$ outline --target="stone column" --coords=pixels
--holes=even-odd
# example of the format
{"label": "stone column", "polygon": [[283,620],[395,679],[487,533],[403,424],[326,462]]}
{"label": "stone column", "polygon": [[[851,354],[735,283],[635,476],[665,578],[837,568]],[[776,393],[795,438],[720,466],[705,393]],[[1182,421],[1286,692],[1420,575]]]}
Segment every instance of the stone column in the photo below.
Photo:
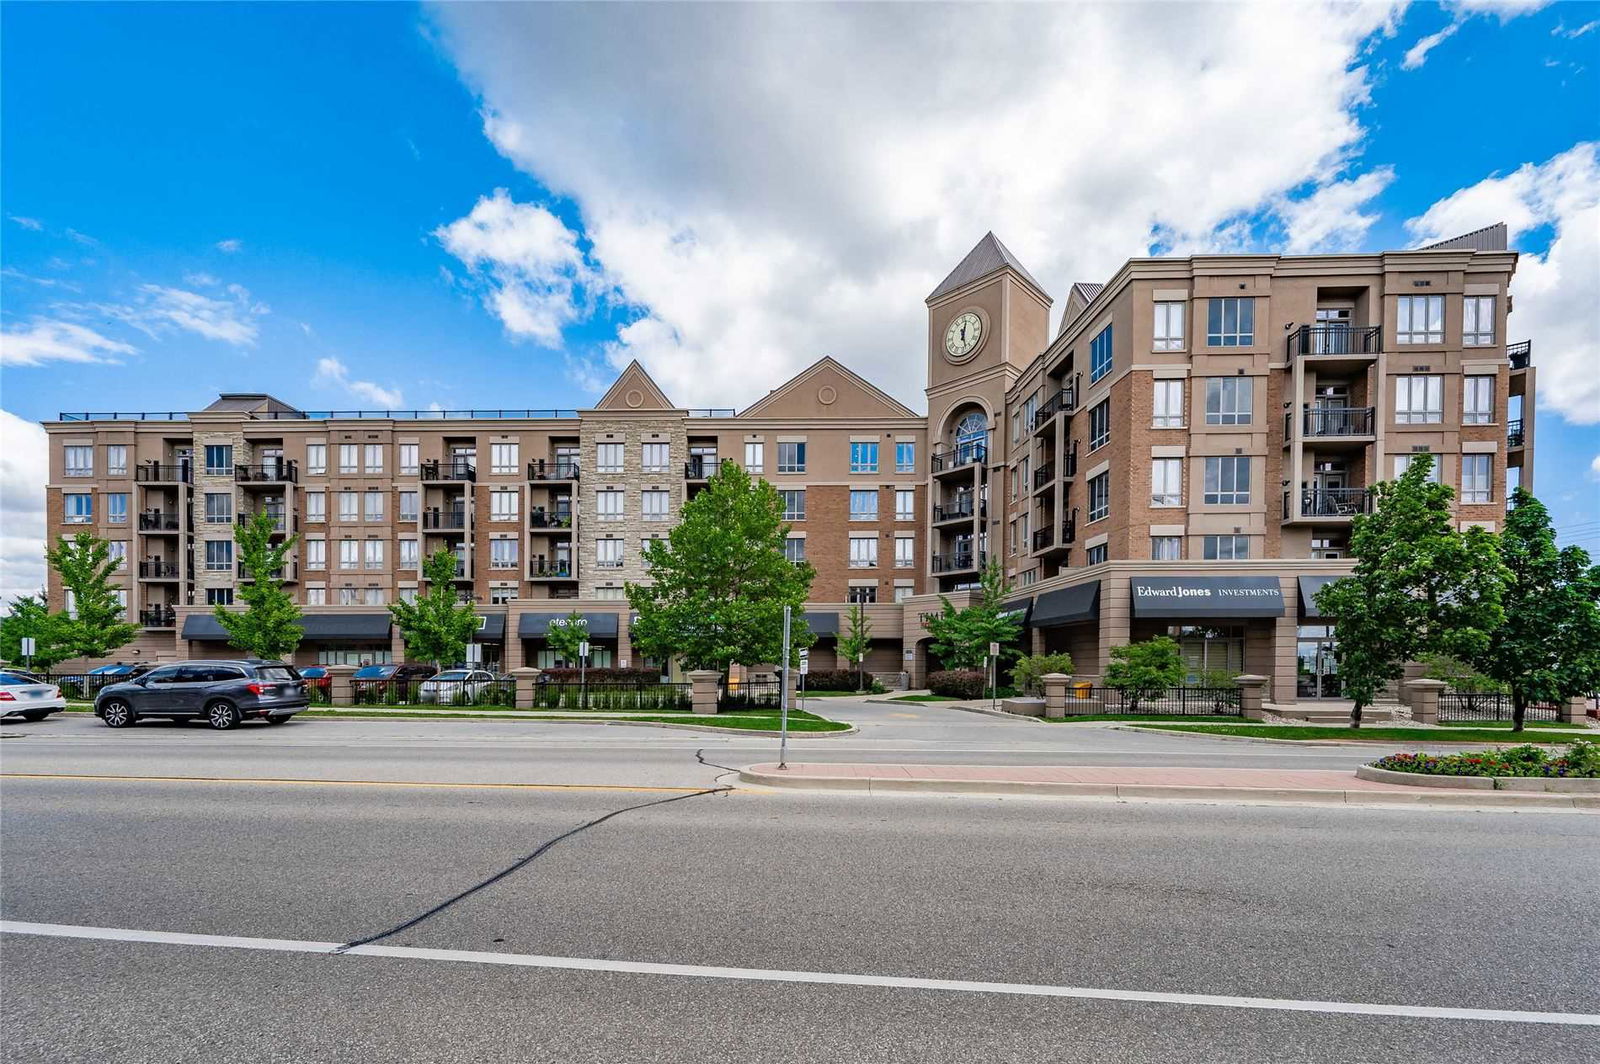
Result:
{"label": "stone column", "polygon": [[1045,717],[1051,719],[1060,719],[1066,717],[1067,703],[1067,690],[1071,677],[1065,674],[1051,673],[1042,675],[1041,680],[1044,689]]}
{"label": "stone column", "polygon": [[540,669],[529,667],[518,667],[509,671],[515,682],[514,706],[519,709],[530,709],[535,707],[535,694],[541,673]]}
{"label": "stone column", "polygon": [[691,686],[692,706],[693,712],[699,714],[715,714],[718,710],[718,687],[720,679],[720,673],[714,670],[692,670],[687,675]]}
{"label": "stone column", "polygon": [[1265,675],[1243,674],[1234,678],[1239,688],[1242,714],[1245,719],[1260,721],[1265,719],[1264,700],[1266,686],[1268,679]]}
{"label": "stone column", "polygon": [[1584,724],[1587,712],[1587,698],[1582,695],[1576,695],[1568,698],[1558,707],[1558,718],[1560,722],[1572,724]]}
{"label": "stone column", "polygon": [[1438,724],[1439,695],[1447,685],[1444,681],[1425,679],[1410,680],[1405,686],[1410,690],[1412,719],[1418,723]]}
{"label": "stone column", "polygon": [[330,703],[335,706],[348,706],[354,704],[354,696],[351,678],[358,667],[350,665],[328,665]]}

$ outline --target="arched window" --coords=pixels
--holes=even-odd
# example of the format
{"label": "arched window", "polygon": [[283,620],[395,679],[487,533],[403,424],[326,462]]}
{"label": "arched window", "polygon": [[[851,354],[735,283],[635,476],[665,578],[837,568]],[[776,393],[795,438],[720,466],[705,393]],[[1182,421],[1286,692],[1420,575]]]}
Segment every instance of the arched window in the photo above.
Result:
{"label": "arched window", "polygon": [[957,424],[955,430],[955,438],[957,462],[963,464],[970,461],[982,461],[987,458],[983,452],[987,439],[988,422],[986,416],[980,411],[973,411],[962,418]]}

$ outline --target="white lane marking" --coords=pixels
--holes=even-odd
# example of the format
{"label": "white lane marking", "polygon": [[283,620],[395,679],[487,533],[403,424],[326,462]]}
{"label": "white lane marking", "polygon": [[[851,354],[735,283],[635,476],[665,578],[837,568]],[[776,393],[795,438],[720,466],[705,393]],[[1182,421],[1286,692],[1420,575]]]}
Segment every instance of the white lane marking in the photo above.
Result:
{"label": "white lane marking", "polygon": [[[734,980],[964,992],[1301,1012],[1411,1018],[1585,1026],[1600,1026],[1600,1014],[1398,1005],[1125,990],[1051,985],[710,966],[375,945],[354,946],[339,955],[347,957],[396,958],[551,969]],[[209,935],[2,920],[0,933],[56,937],[334,955],[340,943]]]}

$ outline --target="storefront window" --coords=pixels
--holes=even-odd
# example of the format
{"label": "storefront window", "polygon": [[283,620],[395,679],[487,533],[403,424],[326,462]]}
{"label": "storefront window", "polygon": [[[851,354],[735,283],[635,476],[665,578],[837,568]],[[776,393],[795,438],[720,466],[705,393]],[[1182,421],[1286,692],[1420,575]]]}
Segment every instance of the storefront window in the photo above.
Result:
{"label": "storefront window", "polygon": [[1336,644],[1333,627],[1328,625],[1301,625],[1297,632],[1297,698],[1339,698],[1342,693],[1338,680],[1335,653]]}
{"label": "storefront window", "polygon": [[1178,642],[1187,672],[1185,683],[1198,686],[1210,674],[1218,679],[1223,673],[1232,678],[1244,672],[1244,628],[1240,626],[1174,626],[1168,633]]}

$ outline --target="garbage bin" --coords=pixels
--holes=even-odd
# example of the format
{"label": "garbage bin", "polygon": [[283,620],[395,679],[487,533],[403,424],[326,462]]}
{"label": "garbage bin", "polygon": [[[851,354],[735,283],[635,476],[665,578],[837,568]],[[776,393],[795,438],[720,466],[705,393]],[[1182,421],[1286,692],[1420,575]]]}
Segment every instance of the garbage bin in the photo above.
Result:
{"label": "garbage bin", "polygon": [[1072,684],[1072,689],[1074,693],[1074,697],[1079,700],[1087,700],[1090,698],[1093,684],[1088,681],[1079,681]]}

